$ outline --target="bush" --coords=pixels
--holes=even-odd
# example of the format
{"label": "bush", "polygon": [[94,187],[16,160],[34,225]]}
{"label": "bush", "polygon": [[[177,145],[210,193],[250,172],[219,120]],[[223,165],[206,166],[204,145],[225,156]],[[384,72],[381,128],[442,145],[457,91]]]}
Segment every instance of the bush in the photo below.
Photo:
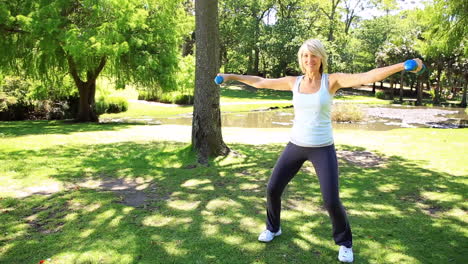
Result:
{"label": "bush", "polygon": [[141,90],[139,91],[138,100],[154,101],[163,103],[174,104],[190,105],[193,104],[194,98],[192,94],[184,94],[180,92],[176,91],[177,92],[171,92],[161,93],[161,94],[145,90]]}
{"label": "bush", "polygon": [[332,116],[332,120],[336,122],[358,122],[363,120],[364,118],[364,114],[359,107],[355,106],[356,105],[344,104],[335,105],[337,104],[333,105]]}
{"label": "bush", "polygon": [[181,94],[180,95],[176,95],[173,99],[173,103],[175,104],[188,105],[192,105],[194,101],[194,99],[193,95]]}
{"label": "bush", "polygon": [[4,92],[0,92],[0,112],[7,111],[10,106],[16,104],[17,101],[15,97],[9,96],[5,93]]}
{"label": "bush", "polygon": [[77,112],[79,100],[78,96],[71,96],[59,101],[45,100],[23,101],[19,101],[14,97],[8,96],[4,93],[0,92],[0,120],[4,121],[21,120],[37,120],[39,119],[56,120],[74,118]]}
{"label": "bush", "polygon": [[117,113],[124,112],[128,110],[128,102],[126,98],[120,97],[107,97],[101,96],[96,102],[96,111],[98,115],[100,115],[106,113]]}
{"label": "bush", "polygon": [[385,100],[386,99],[386,95],[385,92],[381,91],[377,91],[375,94],[375,96],[376,98]]}
{"label": "bush", "polygon": [[3,80],[3,84],[0,89],[0,91],[2,91],[11,97],[15,97],[17,101],[27,101],[28,99],[28,95],[31,84],[28,82],[16,76],[8,76]]}
{"label": "bush", "polygon": [[2,80],[2,84],[0,88],[0,120],[28,120],[47,119],[49,120],[73,118],[76,114],[78,109],[79,99],[77,92],[73,88],[71,83],[64,80],[64,84],[55,87],[37,82],[24,80],[16,76],[7,76]]}

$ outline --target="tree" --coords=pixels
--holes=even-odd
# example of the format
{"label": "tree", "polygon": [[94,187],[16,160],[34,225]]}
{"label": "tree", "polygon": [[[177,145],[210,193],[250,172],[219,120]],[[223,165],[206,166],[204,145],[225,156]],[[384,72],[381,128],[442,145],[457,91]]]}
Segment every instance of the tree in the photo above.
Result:
{"label": "tree", "polygon": [[334,31],[336,28],[337,21],[339,14],[338,10],[338,6],[342,0],[330,0],[326,2],[323,3],[327,6],[325,8],[321,8],[322,11],[325,16],[329,19],[328,32],[328,41],[332,41],[335,39],[334,35]]}
{"label": "tree", "polygon": [[218,0],[197,0],[195,3],[196,29],[195,33],[196,45],[196,62],[195,85],[194,108],[192,126],[192,147],[196,150],[198,157],[199,163],[207,163],[209,158],[229,154],[229,149],[223,141],[221,130],[220,95],[218,86],[213,81],[219,69],[218,21],[217,23],[218,11]]}
{"label": "tree", "polygon": [[10,1],[0,0],[0,30],[5,37],[0,40],[3,49],[0,54],[1,70],[16,69],[17,74],[50,83],[59,83],[64,74],[70,74],[79,91],[80,101],[77,121],[99,121],[95,109],[96,78],[104,71],[116,79],[118,86],[122,87],[129,83],[167,90],[175,88],[174,74],[177,69],[177,57],[182,29],[179,22],[185,17],[179,0],[149,0],[144,2],[137,0],[102,0]]}
{"label": "tree", "polygon": [[260,36],[264,33],[264,23],[263,21],[272,9],[273,0],[222,0],[220,3],[220,30],[221,58],[226,70],[257,75],[259,74],[259,61],[260,57],[259,40]]}
{"label": "tree", "polygon": [[433,62],[434,74],[436,82],[436,87],[434,99],[434,104],[439,104],[442,99],[442,91],[444,87],[443,80],[446,76],[450,87],[454,84],[456,79],[460,79],[463,84],[466,80],[461,76],[460,61],[467,57],[468,51],[468,45],[466,36],[468,33],[468,16],[466,12],[468,3],[466,1],[448,0],[435,0],[432,4],[428,4],[421,14],[421,21],[424,21],[424,28],[419,43],[419,48],[426,58]]}

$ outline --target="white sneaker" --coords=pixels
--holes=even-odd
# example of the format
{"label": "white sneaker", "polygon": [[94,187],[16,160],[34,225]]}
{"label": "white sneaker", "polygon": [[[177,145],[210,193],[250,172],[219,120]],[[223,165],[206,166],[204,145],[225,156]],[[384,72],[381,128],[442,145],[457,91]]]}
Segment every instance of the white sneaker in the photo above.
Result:
{"label": "white sneaker", "polygon": [[273,240],[274,238],[274,237],[278,236],[282,234],[281,229],[281,228],[276,232],[271,232],[271,231],[267,229],[265,230],[259,235],[258,240],[261,242],[269,242]]}
{"label": "white sneaker", "polygon": [[339,251],[338,257],[339,261],[344,262],[353,262],[354,258],[353,256],[353,252],[352,248],[348,248],[344,246],[340,246]]}

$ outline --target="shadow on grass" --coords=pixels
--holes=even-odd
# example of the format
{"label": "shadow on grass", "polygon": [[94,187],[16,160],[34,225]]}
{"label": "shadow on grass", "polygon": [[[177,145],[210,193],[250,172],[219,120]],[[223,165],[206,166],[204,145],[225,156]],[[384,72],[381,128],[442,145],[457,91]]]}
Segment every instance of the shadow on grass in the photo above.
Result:
{"label": "shadow on grass", "polygon": [[[0,239],[0,263],[34,263],[50,257],[72,263],[336,263],[336,247],[331,240],[331,227],[327,214],[322,207],[318,182],[310,165],[306,165],[284,191],[283,206],[282,235],[269,244],[260,244],[255,239],[264,226],[265,187],[271,170],[283,147],[278,145],[230,145],[238,153],[228,158],[214,160],[210,167],[195,167],[193,155],[185,144],[169,142],[155,142],[150,144],[129,143],[92,145],[85,148],[65,146],[44,150],[40,153],[25,151],[8,154],[27,158],[33,155],[47,155],[53,159],[67,158],[51,177],[65,183],[75,182],[87,177],[143,177],[152,181],[151,187],[141,191],[154,194],[144,207],[136,208],[125,206],[116,194],[88,189],[67,190],[48,196],[34,195],[23,199],[5,198],[1,200],[0,232],[7,235]],[[344,163],[340,165],[342,200],[348,211],[355,240],[356,263],[462,263],[465,258],[463,250],[468,241],[463,234],[464,222],[446,212],[457,209],[466,210],[462,207],[467,188],[450,174],[423,169],[416,162],[397,157],[387,157],[387,163],[384,167],[361,168]],[[433,199],[428,193],[443,194],[446,199]],[[338,146],[345,150],[357,150],[352,146]]]}
{"label": "shadow on grass", "polygon": [[0,137],[11,137],[44,134],[66,134],[78,132],[104,131],[125,129],[132,125],[137,125],[139,124],[123,123],[77,123],[65,121],[2,121],[0,124]]}

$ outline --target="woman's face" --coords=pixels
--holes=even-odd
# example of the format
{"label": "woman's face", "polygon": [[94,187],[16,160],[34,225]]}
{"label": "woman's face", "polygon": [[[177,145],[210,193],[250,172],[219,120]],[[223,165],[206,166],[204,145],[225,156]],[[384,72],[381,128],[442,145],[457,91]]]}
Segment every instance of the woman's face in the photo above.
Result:
{"label": "woman's face", "polygon": [[302,64],[305,69],[306,72],[319,72],[321,64],[321,57],[317,56],[313,54],[309,51],[306,51],[302,53]]}

